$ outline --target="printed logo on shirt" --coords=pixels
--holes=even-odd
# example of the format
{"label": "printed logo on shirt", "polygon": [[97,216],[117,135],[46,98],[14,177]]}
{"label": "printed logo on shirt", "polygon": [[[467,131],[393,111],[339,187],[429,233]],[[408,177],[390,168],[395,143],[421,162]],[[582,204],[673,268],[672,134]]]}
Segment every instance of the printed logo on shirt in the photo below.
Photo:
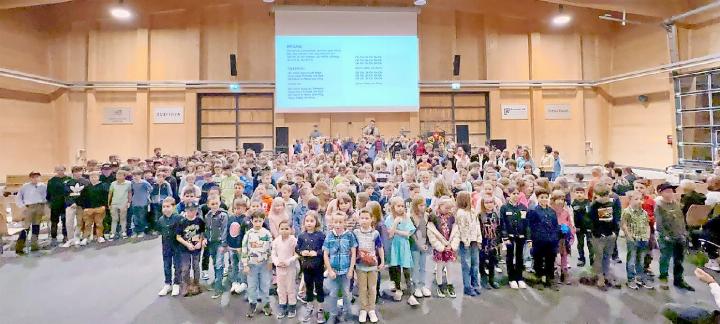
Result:
{"label": "printed logo on shirt", "polygon": [[598,208],[598,215],[599,221],[606,222],[611,222],[613,219],[613,208],[611,207],[606,207],[602,208]]}
{"label": "printed logo on shirt", "polygon": [[527,213],[528,212],[524,211],[519,212],[521,213],[521,219],[525,219],[527,215]]}

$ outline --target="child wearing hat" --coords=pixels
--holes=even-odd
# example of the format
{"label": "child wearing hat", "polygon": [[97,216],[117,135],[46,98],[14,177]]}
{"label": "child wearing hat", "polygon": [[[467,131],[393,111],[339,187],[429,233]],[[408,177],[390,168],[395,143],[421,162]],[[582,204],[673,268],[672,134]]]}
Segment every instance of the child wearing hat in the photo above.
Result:
{"label": "child wearing hat", "polygon": [[658,201],[655,207],[655,219],[658,235],[658,242],[660,246],[660,259],[659,263],[660,273],[659,279],[662,285],[663,289],[667,289],[669,266],[669,262],[672,257],[673,260],[673,285],[679,288],[694,291],[694,288],[687,284],[683,278],[683,263],[686,243],[688,235],[684,216],[682,212],[682,207],[679,202],[675,193],[676,186],[671,185],[668,183],[663,183],[657,186],[657,191],[661,198]]}

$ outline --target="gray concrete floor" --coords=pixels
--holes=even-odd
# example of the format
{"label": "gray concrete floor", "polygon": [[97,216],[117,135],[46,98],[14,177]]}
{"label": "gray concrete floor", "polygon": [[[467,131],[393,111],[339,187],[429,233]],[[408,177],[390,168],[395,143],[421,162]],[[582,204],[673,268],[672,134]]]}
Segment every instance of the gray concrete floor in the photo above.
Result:
{"label": "gray concrete floor", "polygon": [[[242,296],[230,296],[226,293],[221,299],[211,300],[209,291],[191,298],[169,297],[157,297],[163,281],[160,239],[142,241],[89,246],[79,250],[58,248],[53,251],[41,251],[25,257],[14,257],[14,253],[5,252],[0,259],[0,316],[5,323],[244,323],[247,305]],[[693,293],[675,290],[646,290],[632,291],[626,288],[602,292],[595,288],[580,285],[562,286],[560,291],[514,290],[507,288],[483,292],[481,297],[448,299],[433,298],[422,300],[420,308],[412,309],[404,302],[385,301],[377,308],[384,323],[661,323],[666,322],[660,314],[663,304],[670,302],[695,305],[709,309],[713,308],[712,298],[707,287],[691,276],[694,266],[688,265],[686,269],[687,279],[698,291]],[[462,287],[459,265],[450,268],[451,278],[457,287]],[[625,263],[613,265],[614,273],[625,281]],[[281,321],[259,315],[252,321],[258,323],[276,323]],[[285,319],[284,323],[297,323],[297,319]],[[584,270],[573,267],[572,272],[577,274]],[[575,266],[576,261],[573,255],[571,264]],[[657,261],[652,264],[657,271]]]}

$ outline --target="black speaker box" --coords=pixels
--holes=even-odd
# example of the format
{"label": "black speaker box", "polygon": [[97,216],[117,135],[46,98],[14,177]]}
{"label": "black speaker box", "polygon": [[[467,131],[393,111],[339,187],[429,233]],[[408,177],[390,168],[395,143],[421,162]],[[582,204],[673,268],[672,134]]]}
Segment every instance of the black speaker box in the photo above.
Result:
{"label": "black speaker box", "polygon": [[459,76],[460,74],[460,68],[461,56],[459,55],[454,55],[453,66],[453,76]]}
{"label": "black speaker box", "polygon": [[234,54],[230,54],[230,75],[233,76],[237,76],[237,68],[236,55]]}

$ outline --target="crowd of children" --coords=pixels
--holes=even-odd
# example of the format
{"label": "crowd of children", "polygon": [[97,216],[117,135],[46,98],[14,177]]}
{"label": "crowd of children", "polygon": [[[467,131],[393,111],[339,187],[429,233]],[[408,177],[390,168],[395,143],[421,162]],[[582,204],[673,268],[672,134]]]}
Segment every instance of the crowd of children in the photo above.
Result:
{"label": "crowd of children", "polygon": [[[154,158],[146,160],[132,158],[121,164],[117,155],[99,167],[95,161],[72,168],[71,178],[61,166],[48,184],[47,200],[52,205],[51,244],[56,245],[58,223],[62,223],[65,246],[142,236],[147,233],[161,236],[165,281],[159,295],[190,296],[202,292],[200,281],[210,279],[209,265],[213,264],[212,299],[222,296],[228,286],[230,294],[245,294],[249,305],[248,318],[260,311],[269,316],[296,318],[298,301],[306,303],[301,321],[324,323],[326,310],[331,322],[347,320],[354,288],[358,288],[359,322],[378,322],[377,303],[382,275],[386,270],[392,283],[390,298],[417,307],[420,298],[458,296],[454,286],[462,284],[464,296],[479,296],[483,290],[501,288],[498,276],[504,262],[510,289],[526,289],[529,283],[538,289],[559,289],[559,284],[575,283],[569,276],[571,248],[577,241],[578,267],[591,264],[593,276],[585,281],[603,289],[620,286],[609,265],[619,261],[616,245],[621,228],[627,245],[627,288],[653,288],[654,274],[648,269],[651,248],[660,247],[660,284],[667,284],[669,260],[673,259],[674,286],[693,290],[683,279],[683,257],[688,236],[683,211],[672,186],[666,183],[651,189],[648,181],[597,167],[588,183],[563,175],[559,154],[548,147],[540,169],[533,161],[526,146],[503,151],[481,147],[475,153],[451,142],[398,139],[389,146],[379,136],[357,141],[332,141],[328,148],[318,149],[321,138],[307,145],[298,140],[290,155],[251,152],[197,152],[188,158],[163,156],[158,148]],[[633,188],[619,193],[629,197],[629,207],[621,209],[617,183]],[[448,265],[458,262],[463,276],[456,279],[448,270]],[[270,308],[271,287],[277,296],[277,310]],[[426,271],[434,272],[434,284],[426,281]],[[17,253],[24,253],[24,240],[18,242]],[[532,265],[525,274],[529,254]],[[659,197],[650,196],[656,188]]]}

